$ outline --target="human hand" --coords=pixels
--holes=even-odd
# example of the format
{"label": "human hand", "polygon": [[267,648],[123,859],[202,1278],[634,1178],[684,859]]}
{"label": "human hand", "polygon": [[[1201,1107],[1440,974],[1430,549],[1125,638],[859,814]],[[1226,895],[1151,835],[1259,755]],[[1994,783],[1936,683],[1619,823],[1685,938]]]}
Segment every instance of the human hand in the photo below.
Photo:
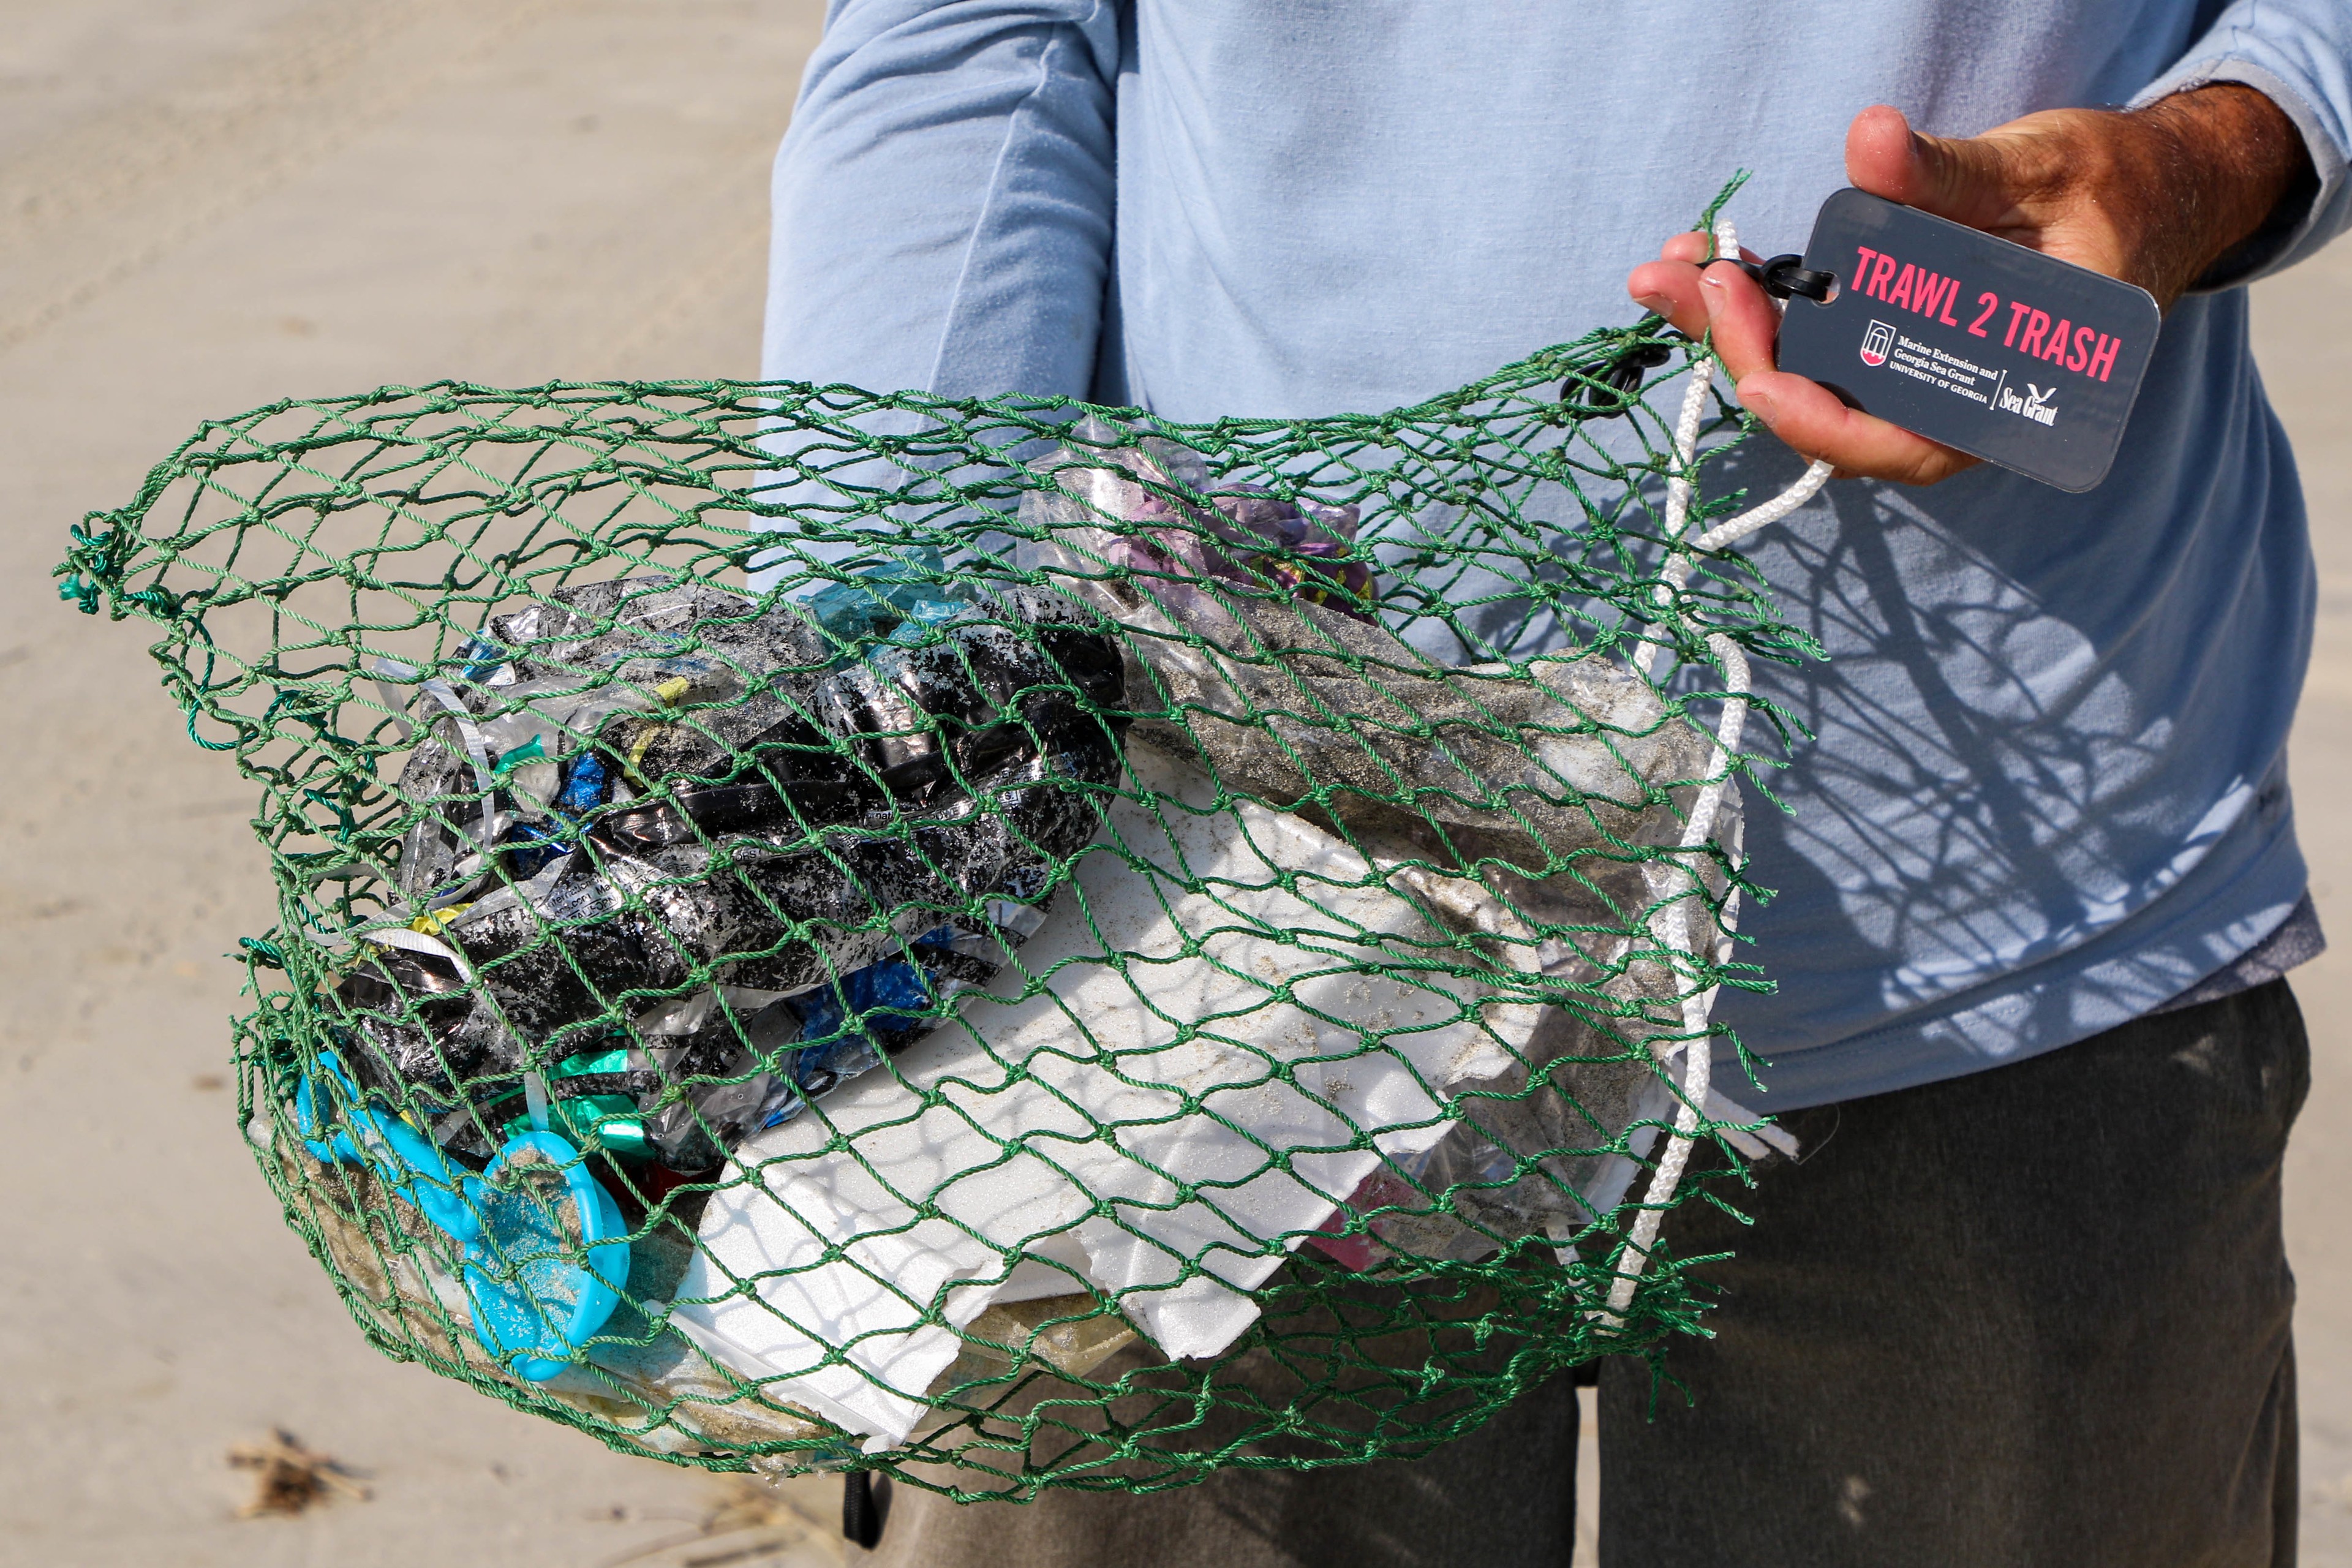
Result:
{"label": "human hand", "polygon": [[[2133,111],[2061,110],[2032,114],[1970,139],[1944,139],[1914,132],[1900,111],[1884,105],[1864,110],[1848,129],[1847,177],[1855,187],[2146,288],[2164,309],[2263,223],[2310,166],[2307,150],[2291,121],[2266,95],[2236,84],[2212,84]],[[1745,405],[1798,453],[1833,462],[1839,474],[1932,485],[1979,460],[1853,408],[1819,384],[1773,368],[1779,313],[1761,288],[1728,260],[1706,264],[1710,237],[1688,232],[1667,240],[1659,260],[1634,268],[1627,285],[1635,300],[1693,338],[1712,331],[1714,346]]]}

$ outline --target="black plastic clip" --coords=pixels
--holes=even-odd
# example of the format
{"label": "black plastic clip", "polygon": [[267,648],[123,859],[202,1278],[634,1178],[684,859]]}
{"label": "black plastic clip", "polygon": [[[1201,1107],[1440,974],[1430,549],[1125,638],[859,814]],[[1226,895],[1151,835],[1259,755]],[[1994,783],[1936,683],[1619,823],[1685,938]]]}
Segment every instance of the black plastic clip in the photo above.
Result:
{"label": "black plastic clip", "polygon": [[845,1473],[842,1531],[845,1539],[871,1552],[881,1542],[889,1510],[889,1491],[887,1477],[877,1485],[865,1471],[851,1471]]}
{"label": "black plastic clip", "polygon": [[1804,268],[1802,256],[1791,253],[1776,256],[1759,264],[1728,257],[1773,298],[1785,300],[1800,295],[1817,302],[1827,302],[1837,280],[1834,274]]}
{"label": "black plastic clip", "polygon": [[[1646,374],[1665,364],[1672,357],[1672,350],[1664,343],[1630,344],[1607,364],[1588,376],[1564,382],[1559,396],[1562,404],[1585,412],[1588,418],[1611,418],[1625,413]],[[1680,334],[1653,316],[1635,328],[1636,331],[1658,331],[1679,338]]]}

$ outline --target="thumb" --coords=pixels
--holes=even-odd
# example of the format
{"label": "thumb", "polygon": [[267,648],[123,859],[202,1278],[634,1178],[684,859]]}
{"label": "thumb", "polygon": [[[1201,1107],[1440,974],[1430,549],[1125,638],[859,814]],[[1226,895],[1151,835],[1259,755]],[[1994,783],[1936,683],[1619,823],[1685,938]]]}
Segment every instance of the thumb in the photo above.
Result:
{"label": "thumb", "polygon": [[1987,227],[1999,221],[2013,205],[2004,148],[1990,139],[1947,139],[1914,132],[1901,110],[1882,105],[1865,109],[1853,121],[1846,141],[1847,174],[1852,185],[1869,194],[1976,227]]}

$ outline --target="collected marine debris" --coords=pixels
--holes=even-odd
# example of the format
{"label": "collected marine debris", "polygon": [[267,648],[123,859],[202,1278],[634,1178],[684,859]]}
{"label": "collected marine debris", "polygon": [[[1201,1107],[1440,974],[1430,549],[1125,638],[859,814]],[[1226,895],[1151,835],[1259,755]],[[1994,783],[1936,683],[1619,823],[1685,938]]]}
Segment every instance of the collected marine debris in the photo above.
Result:
{"label": "collected marine debris", "polygon": [[1061,863],[1094,837],[1098,811],[1087,791],[1118,776],[1118,723],[1093,715],[1120,693],[1117,655],[1076,606],[1031,589],[945,594],[887,566],[796,604],[770,604],[657,577],[587,584],[494,620],[440,675],[378,667],[421,688],[421,721],[399,790],[422,814],[403,841],[396,879],[415,918],[366,930],[332,992],[345,1048],[302,1082],[299,1110],[310,1152],[323,1162],[369,1163],[455,1244],[467,1312],[484,1345],[527,1379],[552,1379],[609,1316],[628,1271],[621,1214],[583,1154],[619,1163],[635,1192],[656,1193],[710,1173],[744,1136],[778,1126],[937,1028],[953,995],[986,982],[1043,920]]}
{"label": "collected marine debris", "polygon": [[[1162,1356],[1215,1357],[1257,1318],[1253,1294],[1302,1241],[1360,1271],[1414,1256],[1475,1262],[1534,1243],[1547,1265],[1624,1196],[1673,1093],[1619,1035],[1529,998],[1559,980],[1669,1011],[1688,982],[1671,963],[1640,959],[1640,916],[1690,870],[1618,856],[1679,832],[1672,785],[1706,775],[1710,747],[1629,669],[1591,659],[1437,668],[1378,622],[1376,576],[1354,553],[1352,510],[1214,487],[1179,447],[1146,439],[1102,461],[1070,447],[1053,467],[1063,491],[1031,493],[1020,564],[1076,586],[943,589],[937,559],[866,572],[809,598],[767,605],[661,578],[593,584],[498,618],[422,691],[426,710],[401,790],[428,809],[404,841],[398,880],[417,917],[380,930],[338,985],[367,1084],[428,1109],[434,1149],[379,1113],[360,1111],[398,1190],[450,1189],[419,1205],[466,1250],[459,1274],[478,1337],[524,1377],[553,1378],[610,1314],[628,1271],[611,1242],[621,1223],[577,1150],[635,1166],[647,1189],[714,1184],[666,1323],[719,1362],[879,1449],[906,1441],[982,1312],[1069,1297],[1110,1303]],[[527,1152],[574,1179],[518,1205],[496,1180]],[[463,1213],[503,1203],[513,1215],[494,1247]],[[519,1287],[480,1265],[485,1250],[536,1260]],[[1121,700],[1154,689],[1168,700],[1135,720]],[[1720,868],[1702,860],[1696,886],[1722,900]],[[591,1248],[586,1267],[557,1261],[565,1239]],[[1202,1181],[1243,1184],[1228,1196],[1187,1195]],[[1737,795],[1717,829],[1736,851]]]}
{"label": "collected marine debris", "polygon": [[[1647,327],[1549,352],[1415,410],[1190,426],[1050,399],[962,401],[777,384],[430,388],[278,405],[209,427],[73,542],[68,596],[147,626],[194,733],[256,783],[281,918],[246,946],[257,1003],[238,1026],[238,1103],[265,1178],[374,1343],[628,1450],[782,1474],[837,1466],[972,1496],[1178,1485],[1234,1462],[1286,1467],[1413,1454],[1461,1433],[1560,1366],[1656,1350],[1701,1308],[1656,1219],[1716,1172],[1691,1151],[1751,1137],[1706,1078],[1737,901],[1746,658],[1801,648],[1751,580],[1725,569],[1723,500],[1693,501],[1710,405],[1670,426],[1628,386],[1604,426],[1556,390],[1650,345]],[[1706,346],[1668,344],[1703,390]]]}
{"label": "collected marine debris", "polygon": [[[485,1160],[520,1121],[540,1061],[553,1124],[577,1142],[688,1174],[708,1171],[748,1131],[777,1124],[937,1026],[944,999],[988,978],[1041,920],[1058,865],[1095,835],[1097,791],[1118,772],[1118,722],[1095,716],[1121,694],[1114,647],[1068,601],[1023,587],[951,596],[907,574],[857,578],[803,602],[766,606],[706,586],[645,578],[586,584],[494,620],[450,674],[416,681],[430,705],[398,790],[425,810],[403,844],[397,877],[416,918],[358,934],[367,944],[336,988],[357,1078],[430,1116],[436,1142],[462,1159]],[[886,627],[890,638],[855,656],[843,651]]]}

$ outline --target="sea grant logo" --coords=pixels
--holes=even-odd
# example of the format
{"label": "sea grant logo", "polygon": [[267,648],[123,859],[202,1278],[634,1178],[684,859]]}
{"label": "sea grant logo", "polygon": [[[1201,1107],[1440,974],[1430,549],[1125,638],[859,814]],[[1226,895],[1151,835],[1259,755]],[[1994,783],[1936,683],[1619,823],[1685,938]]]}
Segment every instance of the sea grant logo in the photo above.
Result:
{"label": "sea grant logo", "polygon": [[1886,323],[1873,319],[1869,324],[1860,349],[1860,357],[1864,364],[1874,369],[1882,366],[1888,361],[1895,337],[1894,329]]}
{"label": "sea grant logo", "polygon": [[2003,385],[1997,400],[1999,407],[2046,426],[2054,426],[2057,411],[2052,401],[2058,388],[2054,385],[2047,390],[2028,382],[2028,395],[2021,398],[2013,387]]}

